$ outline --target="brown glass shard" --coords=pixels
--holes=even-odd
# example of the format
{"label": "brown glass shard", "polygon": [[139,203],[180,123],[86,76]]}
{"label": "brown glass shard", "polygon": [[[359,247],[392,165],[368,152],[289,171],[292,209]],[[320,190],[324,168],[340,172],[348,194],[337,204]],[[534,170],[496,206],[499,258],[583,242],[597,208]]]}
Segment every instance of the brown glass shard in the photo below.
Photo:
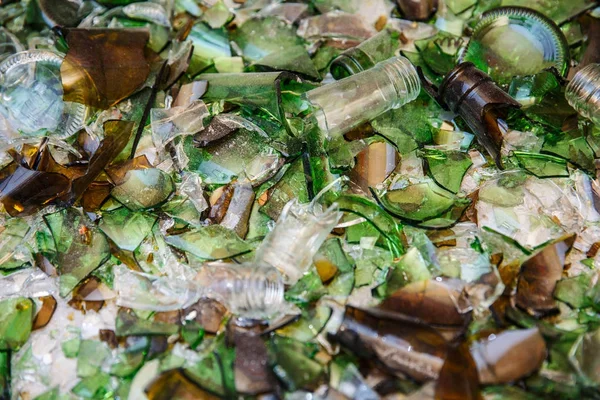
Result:
{"label": "brown glass shard", "polygon": [[234,194],[234,187],[231,183],[223,187],[221,195],[217,199],[215,203],[211,206],[208,217],[213,223],[219,223],[222,221],[226,214]]}
{"label": "brown glass shard", "polygon": [[0,183],[0,200],[3,204],[7,212],[12,216],[32,214],[44,206],[49,204],[61,196],[66,194],[69,188],[70,180],[62,174],[31,170],[22,166],[18,166],[17,168],[10,176]]}
{"label": "brown glass shard", "polygon": [[404,19],[411,20],[426,20],[437,10],[438,4],[438,0],[396,0],[402,12]]}
{"label": "brown glass shard", "polygon": [[108,182],[92,182],[84,192],[81,198],[81,205],[86,212],[92,212],[97,210],[101,207],[104,202],[110,195],[111,189],[115,186]]}
{"label": "brown glass shard", "polygon": [[179,370],[171,370],[164,373],[155,379],[147,386],[145,391],[148,400],[169,400],[173,399],[184,400],[217,400],[220,398],[205,391],[199,387],[189,379]]}
{"label": "brown glass shard", "polygon": [[182,314],[184,319],[192,319],[203,327],[206,332],[214,334],[218,332],[221,326],[222,321],[227,313],[227,308],[215,300],[203,298],[193,305],[185,309]]}
{"label": "brown glass shard", "polygon": [[268,362],[269,360],[266,344],[257,330],[245,329],[238,327],[233,327],[232,340],[235,350],[234,370],[236,390],[241,393],[253,395],[268,392],[273,389],[274,377]]}
{"label": "brown glass shard", "polygon": [[576,238],[576,235],[568,235],[557,240],[547,245],[541,250],[523,263],[521,269],[517,286],[516,303],[519,307],[534,315],[544,314],[555,310],[557,306],[553,294],[557,282],[561,279],[565,263],[565,259],[567,254],[570,250]]}
{"label": "brown glass shard", "polygon": [[102,294],[99,290],[100,280],[95,277],[91,277],[82,282],[73,292],[72,298],[68,303],[68,305],[85,313],[90,310],[98,311],[103,307],[105,302],[103,298]]}
{"label": "brown glass shard", "polygon": [[118,156],[128,143],[130,138],[134,123],[130,121],[122,121],[112,120],[104,123],[104,131],[105,137],[98,148],[89,161],[87,169],[84,175],[72,181],[71,190],[67,199],[69,202],[73,202],[80,197],[89,186],[108,165]]}
{"label": "brown glass shard", "polygon": [[144,84],[150,72],[150,66],[145,56],[145,48],[149,38],[149,31],[144,29],[69,29],[66,38],[69,49],[61,67],[61,78],[64,90],[64,100],[84,104],[95,108],[106,109],[131,95]]}
{"label": "brown glass shard", "polygon": [[50,321],[56,309],[57,303],[55,297],[51,296],[46,296],[39,298],[42,304],[39,310],[36,314],[33,321],[32,330],[40,329],[46,326]]}
{"label": "brown glass shard", "polygon": [[439,282],[435,280],[427,280],[412,283],[405,286],[395,292],[378,306],[377,309],[386,313],[403,315],[415,318],[428,324],[443,326],[452,326],[463,327],[470,319],[470,313],[460,313],[459,309],[468,310],[467,304],[461,296],[461,292],[444,282]]}
{"label": "brown glass shard", "polygon": [[239,237],[244,238],[248,232],[249,227],[248,223],[254,202],[255,194],[251,184],[247,182],[235,182],[233,185],[233,195],[226,212],[220,223],[223,226],[234,231]]}
{"label": "brown glass shard", "polygon": [[478,341],[471,346],[471,353],[479,372],[479,379],[482,384],[503,384],[513,382],[528,376],[541,367],[547,355],[546,345],[544,339],[537,328],[530,329],[508,330],[497,334],[493,334],[486,338]]}
{"label": "brown glass shard", "polygon": [[194,142],[197,147],[205,147],[209,144],[239,130],[240,128],[239,124],[233,122],[225,116],[223,117],[216,115],[211,121],[208,126],[194,136]]}
{"label": "brown glass shard", "polygon": [[100,329],[99,332],[99,339],[104,342],[108,344],[110,348],[114,349],[118,347],[118,344],[119,346],[118,340],[114,331],[109,329]]}
{"label": "brown glass shard", "polygon": [[479,388],[479,380],[477,367],[471,355],[469,347],[466,342],[464,342],[456,346],[449,347],[447,357],[441,370],[436,384],[435,397],[436,400],[480,400],[482,397]]}
{"label": "brown glass shard", "polygon": [[446,356],[448,344],[443,337],[427,325],[406,321],[400,321],[373,316],[369,311],[356,309],[348,306],[342,323],[339,329],[333,337],[336,341],[359,357],[376,361],[392,374],[402,377],[406,374],[416,380],[421,381],[437,378]]}
{"label": "brown glass shard", "polygon": [[119,185],[125,182],[125,178],[128,171],[133,170],[153,168],[145,155],[141,155],[130,160],[124,162],[117,165],[112,166],[106,169],[107,174],[115,185]]}

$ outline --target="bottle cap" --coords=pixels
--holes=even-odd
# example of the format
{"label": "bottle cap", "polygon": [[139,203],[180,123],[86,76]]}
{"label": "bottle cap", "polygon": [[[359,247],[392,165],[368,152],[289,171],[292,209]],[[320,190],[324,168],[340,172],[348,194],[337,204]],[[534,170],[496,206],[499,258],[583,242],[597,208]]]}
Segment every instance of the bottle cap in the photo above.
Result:
{"label": "bottle cap", "polygon": [[471,61],[499,83],[507,83],[515,76],[536,74],[547,68],[554,67],[561,75],[566,76],[568,69],[569,51],[567,41],[559,27],[551,20],[542,14],[528,8],[520,7],[501,7],[487,12],[483,14],[479,23],[475,27],[471,39],[460,61]]}

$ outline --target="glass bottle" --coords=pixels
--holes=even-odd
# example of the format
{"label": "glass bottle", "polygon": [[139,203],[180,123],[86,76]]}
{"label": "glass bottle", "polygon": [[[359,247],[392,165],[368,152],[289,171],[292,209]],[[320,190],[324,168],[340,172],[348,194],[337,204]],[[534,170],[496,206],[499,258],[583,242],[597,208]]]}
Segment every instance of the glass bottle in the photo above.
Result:
{"label": "glass bottle", "polygon": [[250,319],[260,319],[272,316],[281,310],[284,303],[284,287],[281,275],[275,268],[269,266],[249,263],[241,264],[234,264],[217,262],[204,264],[193,280],[187,280],[156,276],[131,270],[123,266],[115,268],[115,290],[117,294],[117,304],[124,307],[144,310],[161,311],[168,311],[177,310],[189,307],[203,297],[207,297],[220,301],[234,314],[240,317]]}
{"label": "glass bottle", "polygon": [[565,96],[570,105],[581,115],[589,119],[595,124],[600,125],[600,64],[590,64],[585,67],[576,73],[574,77],[567,86]]}
{"label": "glass bottle", "polygon": [[501,167],[501,149],[504,134],[509,130],[504,119],[509,110],[520,108],[520,104],[495,84],[489,75],[476,68],[474,64],[469,62],[463,62],[447,74],[439,88],[439,96],[452,112],[459,114],[471,129],[485,149],[495,160],[497,165]]}
{"label": "glass bottle", "polygon": [[370,69],[340,80],[306,92],[303,96],[315,109],[313,115],[319,127],[326,135],[330,139],[338,137],[361,124],[372,119],[389,110],[398,108],[416,98],[420,92],[421,86],[417,72],[408,59],[398,56],[379,63]]}
{"label": "glass bottle", "polygon": [[261,263],[265,263],[274,267],[282,273],[286,284],[295,284],[312,265],[313,258],[331,231],[338,222],[342,215],[336,203],[324,210],[321,205],[314,201],[307,204],[300,204],[296,198],[286,204],[273,229],[265,238],[256,251],[256,260]]}
{"label": "glass bottle", "polygon": [[367,40],[356,46],[345,51],[333,60],[330,66],[330,72],[334,79],[338,80],[358,73],[371,68],[380,62],[394,56],[398,49],[400,32],[391,28],[387,28]]}

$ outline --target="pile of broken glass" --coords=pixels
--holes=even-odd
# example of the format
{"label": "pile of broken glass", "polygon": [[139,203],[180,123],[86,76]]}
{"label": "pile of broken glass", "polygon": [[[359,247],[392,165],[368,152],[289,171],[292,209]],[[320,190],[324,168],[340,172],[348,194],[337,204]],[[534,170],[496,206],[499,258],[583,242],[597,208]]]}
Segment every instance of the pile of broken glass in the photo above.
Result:
{"label": "pile of broken glass", "polygon": [[594,0],[317,0],[290,2],[271,0],[0,0],[0,399],[80,399],[477,399],[600,398],[600,185],[595,173],[600,147],[600,121],[564,95],[575,73],[600,61],[600,10]]}

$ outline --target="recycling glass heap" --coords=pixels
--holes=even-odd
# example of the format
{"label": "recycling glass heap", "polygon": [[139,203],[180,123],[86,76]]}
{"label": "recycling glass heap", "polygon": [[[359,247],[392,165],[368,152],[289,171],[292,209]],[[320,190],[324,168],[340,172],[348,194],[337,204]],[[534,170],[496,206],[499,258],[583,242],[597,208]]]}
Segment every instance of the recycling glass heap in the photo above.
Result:
{"label": "recycling glass heap", "polygon": [[271,0],[0,0],[0,399],[23,400],[120,399],[142,400],[223,398],[308,400],[369,399],[600,399],[600,180],[600,9],[594,0],[317,0],[290,2]]}

